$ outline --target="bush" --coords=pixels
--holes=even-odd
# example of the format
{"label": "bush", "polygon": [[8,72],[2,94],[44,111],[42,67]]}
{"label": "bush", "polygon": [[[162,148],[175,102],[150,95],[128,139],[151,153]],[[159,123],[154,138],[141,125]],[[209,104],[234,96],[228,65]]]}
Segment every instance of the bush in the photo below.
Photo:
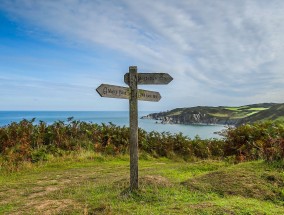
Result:
{"label": "bush", "polygon": [[[111,155],[115,155],[128,153],[129,149],[129,128],[124,126],[120,127],[113,124],[95,124],[73,120],[73,118],[69,118],[67,123],[62,121],[58,121],[48,126],[45,122],[40,121],[39,124],[34,124],[34,120],[23,120],[18,123],[14,123],[0,128],[0,155],[2,163],[11,164],[17,166],[24,162],[35,162],[47,160],[48,155],[61,156],[69,152],[83,150],[91,150]],[[188,138],[181,133],[177,134],[172,134],[168,132],[161,133],[153,131],[147,132],[139,128],[139,148],[140,152],[157,157],[169,157],[167,158],[179,157],[185,160],[204,159],[212,159],[235,158],[237,162],[248,160],[264,159],[268,161],[281,161],[284,157],[284,128],[283,124],[267,121],[249,125],[243,125],[236,128],[229,128],[225,133],[223,139],[211,139],[203,140],[197,136],[193,139]]]}
{"label": "bush", "polygon": [[241,161],[245,160],[249,160],[264,159],[268,161],[276,160],[280,160],[284,158],[284,125],[278,122],[267,121],[265,122],[261,122],[250,125],[250,124],[243,125],[236,128],[232,128],[228,129],[225,135],[225,146],[224,150],[225,156],[230,156],[235,155],[237,159]]}

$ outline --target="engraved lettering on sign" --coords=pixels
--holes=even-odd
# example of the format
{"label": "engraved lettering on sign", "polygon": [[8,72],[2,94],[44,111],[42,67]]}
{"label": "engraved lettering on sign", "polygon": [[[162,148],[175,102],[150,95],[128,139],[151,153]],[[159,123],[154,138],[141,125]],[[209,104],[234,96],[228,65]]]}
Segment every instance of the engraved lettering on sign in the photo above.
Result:
{"label": "engraved lettering on sign", "polygon": [[99,94],[104,97],[119,98],[125,99],[129,99],[129,88],[125,87],[111,85],[103,84],[96,89]]}
{"label": "engraved lettering on sign", "polygon": [[[130,89],[125,87],[111,85],[103,84],[96,89],[99,94],[104,97],[116,98],[129,99],[130,97]],[[158,92],[143,90],[138,90],[137,96],[139,100],[148,101],[158,102],[161,98],[160,94]]]}
{"label": "engraved lettering on sign", "polygon": [[103,89],[103,93],[104,95],[107,94],[107,87],[104,87]]}
{"label": "engraved lettering on sign", "polygon": [[105,87],[104,90],[104,94],[108,94],[117,95],[117,90]]}
{"label": "engraved lettering on sign", "polygon": [[138,93],[138,98],[139,100],[150,101],[159,101],[161,98],[160,94],[158,92],[150,91],[143,90],[139,90]]}
{"label": "engraved lettering on sign", "polygon": [[[138,77],[137,84],[167,84],[173,80],[173,79],[169,74],[165,73],[137,73]],[[126,73],[124,76],[124,80],[126,84],[129,84],[129,73]]]}

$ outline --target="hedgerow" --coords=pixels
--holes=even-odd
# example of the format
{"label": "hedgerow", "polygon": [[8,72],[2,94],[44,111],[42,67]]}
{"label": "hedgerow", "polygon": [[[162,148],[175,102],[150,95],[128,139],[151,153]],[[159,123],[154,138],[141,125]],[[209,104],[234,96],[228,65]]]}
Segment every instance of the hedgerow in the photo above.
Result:
{"label": "hedgerow", "polygon": [[[24,162],[37,162],[43,160],[47,160],[48,155],[61,156],[65,153],[83,150],[89,150],[114,155],[129,153],[129,128],[124,126],[120,127],[111,123],[107,124],[96,124],[75,120],[71,117],[65,122],[61,121],[57,121],[49,125],[42,121],[36,124],[35,119],[29,120],[24,119],[18,123],[14,122],[6,126],[0,128],[0,162],[2,166],[19,166]],[[228,128],[224,133],[223,139],[201,139],[197,136],[192,139],[185,136],[181,133],[177,134],[172,134],[168,132],[147,132],[139,127],[139,148],[140,152],[145,152],[153,156],[163,157],[170,157],[176,156],[186,160],[199,159],[223,159],[227,157],[233,158],[236,162],[248,160],[264,159],[268,161],[279,160],[283,160],[284,156],[284,126],[280,123],[268,121],[257,123],[251,125],[247,124],[234,128]]]}

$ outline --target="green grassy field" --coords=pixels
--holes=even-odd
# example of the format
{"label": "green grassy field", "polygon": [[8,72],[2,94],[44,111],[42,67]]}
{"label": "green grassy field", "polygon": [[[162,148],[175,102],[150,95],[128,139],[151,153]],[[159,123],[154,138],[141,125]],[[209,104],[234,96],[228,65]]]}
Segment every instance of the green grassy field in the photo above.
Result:
{"label": "green grassy field", "polygon": [[236,107],[228,106],[211,107],[209,106],[202,106],[183,108],[177,108],[169,111],[157,113],[149,114],[150,118],[155,119],[160,119],[164,117],[170,117],[166,120],[174,123],[189,124],[194,124],[199,123],[203,124],[209,123],[211,125],[212,121],[217,124],[227,124],[227,123],[238,126],[243,124],[250,123],[258,122],[266,120],[280,120],[284,113],[284,105],[275,103],[262,103],[258,104],[254,104]]}
{"label": "green grassy field", "polygon": [[47,163],[36,164],[29,164],[19,171],[14,173],[0,172],[0,214],[284,214],[284,176],[283,169],[274,165],[261,161],[247,162],[234,165],[228,162],[208,160],[191,162],[172,160],[163,158],[155,159],[142,154],[139,164],[140,189],[136,192],[129,192],[129,163],[128,156],[114,157],[108,157],[89,152],[84,152],[75,156],[70,155],[63,158],[50,158]]}

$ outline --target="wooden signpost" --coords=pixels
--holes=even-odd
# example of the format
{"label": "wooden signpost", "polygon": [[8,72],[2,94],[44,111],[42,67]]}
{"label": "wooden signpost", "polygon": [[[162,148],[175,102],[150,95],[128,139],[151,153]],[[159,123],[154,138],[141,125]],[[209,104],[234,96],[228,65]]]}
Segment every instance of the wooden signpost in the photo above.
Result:
{"label": "wooden signpost", "polygon": [[129,73],[124,74],[124,82],[130,87],[124,87],[112,85],[105,84],[101,84],[96,90],[102,98],[103,97],[129,99],[130,127],[130,140],[129,138],[130,146],[130,190],[134,190],[138,189],[138,100],[158,102],[162,98],[159,92],[138,89],[137,85],[162,84],[167,84],[173,80],[173,79],[169,74],[165,73],[137,73],[137,66],[129,66]]}
{"label": "wooden signpost", "polygon": [[[103,97],[117,98],[126,99],[130,99],[130,89],[126,87],[116,86],[114,85],[102,84],[96,89],[100,96]],[[143,90],[138,90],[138,100],[148,101],[152,101],[157,102],[161,99],[160,93],[158,92]]]}

